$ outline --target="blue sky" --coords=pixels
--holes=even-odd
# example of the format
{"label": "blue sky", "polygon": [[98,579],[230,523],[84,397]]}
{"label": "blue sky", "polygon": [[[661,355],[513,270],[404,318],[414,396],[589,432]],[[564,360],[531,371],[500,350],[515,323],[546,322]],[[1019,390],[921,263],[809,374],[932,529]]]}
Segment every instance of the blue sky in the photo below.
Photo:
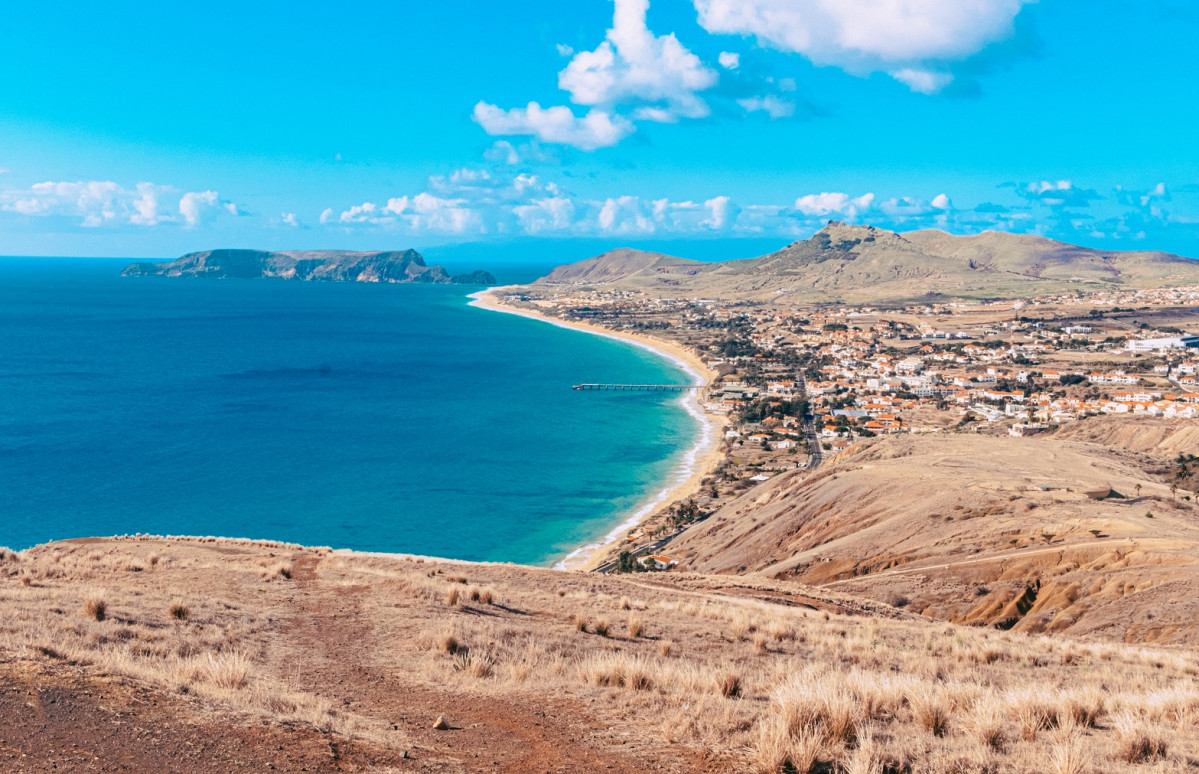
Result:
{"label": "blue sky", "polygon": [[805,238],[831,218],[903,230],[933,227],[964,234],[993,229],[1027,232],[1109,249],[1163,249],[1199,257],[1199,103],[1194,99],[1199,5],[1188,0],[1040,0],[578,0],[572,3],[529,1],[517,4],[486,2],[316,4],[63,3],[50,14],[42,4],[7,2],[0,30],[0,254],[164,256],[218,246],[281,248],[429,248],[464,243],[515,246],[570,240],[579,245],[666,244],[707,257],[741,249]]}

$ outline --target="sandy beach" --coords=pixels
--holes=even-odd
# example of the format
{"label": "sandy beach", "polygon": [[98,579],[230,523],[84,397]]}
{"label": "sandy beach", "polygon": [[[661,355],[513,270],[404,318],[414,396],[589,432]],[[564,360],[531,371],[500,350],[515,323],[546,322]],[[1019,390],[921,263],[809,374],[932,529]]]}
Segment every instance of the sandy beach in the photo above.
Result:
{"label": "sandy beach", "polygon": [[[606,548],[619,541],[640,523],[677,501],[693,495],[701,489],[701,482],[723,459],[720,442],[724,423],[724,417],[705,413],[696,393],[687,393],[682,400],[686,410],[701,423],[702,430],[696,444],[690,448],[663,488],[642,502],[631,514],[598,540],[579,547],[555,564],[556,569],[589,571],[599,564]],[[526,317],[559,326],[631,343],[671,361],[684,370],[695,384],[711,384],[717,376],[694,351],[675,343],[637,333],[613,330],[593,324],[561,320],[535,311],[508,306],[499,301],[497,294],[516,286],[500,286],[471,294],[471,305],[488,310]]]}

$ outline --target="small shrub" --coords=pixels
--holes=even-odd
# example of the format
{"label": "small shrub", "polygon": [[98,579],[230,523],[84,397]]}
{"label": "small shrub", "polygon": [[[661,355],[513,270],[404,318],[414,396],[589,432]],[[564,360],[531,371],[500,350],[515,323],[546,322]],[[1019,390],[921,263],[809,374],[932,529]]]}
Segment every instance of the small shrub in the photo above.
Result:
{"label": "small shrub", "polygon": [[488,656],[475,656],[463,650],[454,657],[453,668],[457,671],[463,672],[480,679],[488,677],[493,673],[493,661]]}
{"label": "small shrub", "polygon": [[909,699],[914,719],[922,729],[938,737],[944,736],[948,730],[950,714],[949,700],[942,693],[927,689],[913,694]]}
{"label": "small shrub", "polygon": [[574,627],[577,632],[586,633],[588,632],[589,621],[583,614],[576,614],[574,618]]}
{"label": "small shrub", "polygon": [[101,595],[95,593],[86,597],[84,603],[84,611],[87,616],[97,621],[101,621],[105,620],[107,612],[107,607],[106,602]]}
{"label": "small shrub", "polygon": [[445,599],[445,603],[447,606],[454,607],[460,605],[460,590],[456,587],[452,587],[447,593]]}
{"label": "small shrub", "polygon": [[602,637],[607,637],[609,634],[610,626],[608,621],[603,618],[595,620],[593,628],[594,633]]}
{"label": "small shrub", "polygon": [[628,634],[630,638],[637,638],[641,637],[644,631],[644,626],[641,617],[635,614],[629,616],[628,625]]}
{"label": "small shrub", "polygon": [[1166,738],[1159,729],[1148,724],[1145,720],[1126,710],[1115,717],[1113,724],[1119,757],[1123,761],[1133,764],[1164,757],[1167,750]]}
{"label": "small shrub", "polygon": [[718,683],[718,687],[721,695],[726,698],[735,698],[740,696],[742,692],[742,685],[740,676],[730,673],[726,673],[719,678]]}
{"label": "small shrub", "polygon": [[175,599],[169,607],[168,613],[171,618],[180,621],[186,621],[189,615],[189,611],[182,601],[183,600]]}
{"label": "small shrub", "polygon": [[453,634],[447,634],[443,636],[438,644],[439,649],[443,652],[452,655],[457,654],[460,650],[464,650],[463,646]]}
{"label": "small shrub", "polygon": [[662,641],[659,645],[659,653],[662,657],[666,657],[670,656],[673,650],[673,643],[669,641]]}
{"label": "small shrub", "polygon": [[631,603],[628,597],[622,597],[619,603],[619,606],[622,611],[626,611],[631,609]]}

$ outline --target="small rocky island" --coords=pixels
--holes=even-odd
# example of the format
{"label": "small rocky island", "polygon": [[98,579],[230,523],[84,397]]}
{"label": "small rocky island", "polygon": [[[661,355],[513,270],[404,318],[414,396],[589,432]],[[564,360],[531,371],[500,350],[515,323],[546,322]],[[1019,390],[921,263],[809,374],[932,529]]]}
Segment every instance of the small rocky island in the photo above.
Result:
{"label": "small rocky island", "polygon": [[494,285],[498,282],[490,272],[478,271],[452,276],[439,265],[427,266],[421,254],[414,250],[359,252],[330,250],[310,251],[266,251],[247,249],[218,249],[187,254],[173,261],[157,263],[133,263],[122,272],[123,276],[147,276],[225,278],[270,278],[357,282]]}

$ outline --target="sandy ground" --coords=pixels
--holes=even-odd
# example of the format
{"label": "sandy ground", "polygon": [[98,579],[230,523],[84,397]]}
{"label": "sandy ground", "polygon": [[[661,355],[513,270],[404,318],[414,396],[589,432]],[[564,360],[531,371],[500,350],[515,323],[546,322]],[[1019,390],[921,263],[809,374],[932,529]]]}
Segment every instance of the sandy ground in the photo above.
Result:
{"label": "sandy ground", "polygon": [[[685,396],[690,412],[706,426],[698,445],[688,452],[692,456],[689,473],[684,480],[654,495],[651,502],[642,506],[607,533],[601,540],[581,546],[559,562],[558,568],[589,571],[603,562],[608,547],[620,540],[640,523],[654,516],[674,503],[692,496],[700,491],[703,478],[711,473],[725,458],[720,445],[726,418],[705,412],[694,394]],[[501,286],[472,294],[472,305],[492,311],[517,315],[601,336],[630,342],[674,362],[691,374],[695,383],[710,384],[718,377],[695,352],[676,343],[637,333],[614,330],[588,323],[565,321],[529,310],[503,304],[496,294],[517,286]]]}

